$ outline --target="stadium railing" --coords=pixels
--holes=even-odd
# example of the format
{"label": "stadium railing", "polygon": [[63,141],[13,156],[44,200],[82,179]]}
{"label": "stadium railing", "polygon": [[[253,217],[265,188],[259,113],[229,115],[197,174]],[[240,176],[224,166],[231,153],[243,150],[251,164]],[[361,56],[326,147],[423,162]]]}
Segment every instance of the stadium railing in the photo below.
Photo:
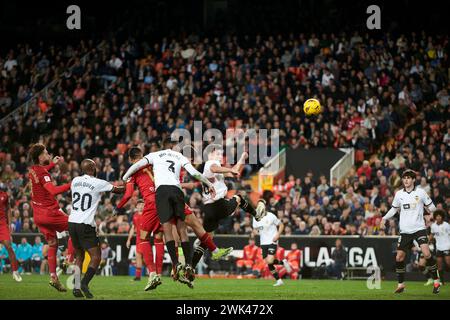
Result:
{"label": "stadium railing", "polygon": [[354,164],[354,156],[355,150],[352,148],[341,148],[339,149],[347,154],[341,158],[330,170],[330,183],[335,178],[336,178],[338,183],[345,177]]}

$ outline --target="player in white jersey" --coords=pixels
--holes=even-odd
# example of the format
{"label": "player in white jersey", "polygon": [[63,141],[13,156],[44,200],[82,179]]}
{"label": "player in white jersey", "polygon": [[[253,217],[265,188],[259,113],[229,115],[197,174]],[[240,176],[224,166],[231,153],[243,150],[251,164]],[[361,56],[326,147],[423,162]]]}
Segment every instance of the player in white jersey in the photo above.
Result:
{"label": "player in white jersey", "polygon": [[391,208],[381,221],[380,228],[384,229],[386,220],[390,219],[400,210],[399,226],[400,228],[400,238],[399,236],[396,258],[396,269],[398,280],[398,286],[395,293],[402,293],[405,289],[404,278],[406,269],[405,264],[406,253],[410,250],[416,241],[421,250],[426,261],[426,264],[434,280],[433,293],[440,293],[440,282],[436,262],[431,253],[428,243],[427,229],[424,218],[424,207],[430,213],[434,212],[436,208],[429,196],[424,190],[415,186],[416,173],[412,170],[407,169],[402,173],[402,180],[404,188],[396,192]]}
{"label": "player in white jersey", "polygon": [[265,202],[261,199],[258,204],[258,208],[264,206],[263,214],[262,218],[258,222],[254,217],[253,222],[253,228],[259,231],[260,239],[260,245],[262,249],[262,253],[263,257],[268,265],[270,271],[276,280],[275,286],[279,286],[284,284],[277,271],[274,265],[276,260],[275,257],[278,245],[279,238],[284,229],[284,224],[278,219],[276,215],[272,213],[265,210]]}
{"label": "player in white jersey", "polygon": [[[246,152],[243,153],[237,163],[232,168],[222,167],[221,163],[223,158],[223,153],[222,146],[213,146],[204,167],[203,174],[207,179],[211,181],[216,191],[215,196],[209,193],[207,188],[203,188],[202,193],[202,199],[204,204],[203,211],[204,212],[203,225],[205,231],[211,234],[217,229],[221,220],[235,213],[237,208],[240,207],[245,211],[249,213],[259,221],[262,217],[262,211],[257,212],[249,202],[240,195],[234,195],[231,199],[227,199],[228,188],[225,182],[225,177],[240,177],[240,169],[248,157]],[[194,244],[193,267],[195,268],[207,248],[197,240]]]}
{"label": "player in white jersey", "polygon": [[450,224],[445,221],[445,217],[446,213],[442,210],[436,210],[433,215],[435,222],[431,226],[431,238],[435,240],[436,246],[436,252],[437,262],[438,268],[442,282],[444,282],[444,265],[445,267],[445,271],[450,272]]}
{"label": "player in white jersey", "polygon": [[[183,241],[182,246],[186,261],[185,268],[178,260],[173,233],[171,220],[175,222],[180,237],[186,236],[186,225],[190,226],[200,241],[208,247],[212,252],[213,259],[216,260],[231,253],[234,248],[217,248],[210,237],[194,214],[186,216],[185,211],[184,193],[181,188],[180,173],[182,167],[193,177],[203,183],[211,194],[215,196],[215,189],[212,183],[192,166],[189,160],[179,152],[167,148],[163,150],[151,153],[145,156],[130,167],[123,177],[125,181],[137,171],[148,165],[152,165],[154,174],[156,190],[156,203],[157,211],[160,221],[163,226],[165,240],[167,249],[171,258],[174,271],[174,279],[178,279],[192,281],[194,277],[194,272],[192,266],[192,258],[189,241]],[[164,146],[170,146],[172,142],[166,142]],[[191,287],[191,283],[186,283]]]}
{"label": "player in white jersey", "polygon": [[[90,159],[84,159],[81,164],[81,168],[84,175],[74,178],[71,183],[72,201],[72,206],[71,213],[68,220],[69,228],[69,232],[75,252],[76,260],[76,264],[79,272],[75,272],[75,286],[73,290],[74,297],[80,297],[93,298],[92,294],[89,290],[89,283],[95,274],[101,261],[101,251],[96,229],[95,217],[99,203],[104,192],[123,193],[125,190],[124,186],[114,186],[109,182],[96,178],[96,165],[94,161]],[[90,262],[86,273],[82,280],[80,280],[82,267],[86,250],[89,254],[90,258]]]}

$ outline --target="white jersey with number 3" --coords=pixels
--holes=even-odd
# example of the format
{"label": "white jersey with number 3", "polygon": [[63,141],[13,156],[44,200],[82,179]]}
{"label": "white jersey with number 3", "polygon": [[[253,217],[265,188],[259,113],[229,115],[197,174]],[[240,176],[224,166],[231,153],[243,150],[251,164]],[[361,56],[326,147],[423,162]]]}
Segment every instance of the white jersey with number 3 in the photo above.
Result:
{"label": "white jersey with number 3", "polygon": [[167,148],[166,150],[159,151],[151,153],[145,156],[149,164],[153,165],[153,169],[156,189],[162,185],[172,185],[181,188],[180,181],[180,175],[181,167],[183,167],[190,162],[187,158],[180,153]]}
{"label": "white jersey with number 3", "polygon": [[450,224],[446,222],[444,222],[439,225],[436,222],[431,225],[431,233],[436,240],[436,249],[440,251],[446,251],[450,250]]}
{"label": "white jersey with number 3", "polygon": [[203,203],[206,204],[212,203],[216,201],[225,197],[228,191],[227,187],[224,180],[224,175],[220,173],[213,173],[211,170],[211,166],[214,165],[221,167],[220,161],[216,160],[208,160],[205,164],[203,174],[207,179],[211,181],[213,185],[216,192],[216,197],[212,198],[210,193],[203,190],[202,194],[203,198]]}
{"label": "white jersey with number 3", "polygon": [[112,191],[113,185],[109,182],[87,175],[81,176],[73,179],[71,184],[72,202],[72,206],[68,221],[74,223],[78,223],[87,224],[96,227],[95,216],[97,209],[103,193]]}
{"label": "white jersey with number 3", "polygon": [[253,227],[259,231],[260,239],[260,245],[264,245],[277,244],[279,241],[273,242],[273,238],[274,238],[278,230],[278,226],[281,222],[272,212],[268,212],[259,222],[253,217]]}
{"label": "white jersey with number 3", "polygon": [[421,230],[426,230],[426,227],[424,219],[424,206],[428,206],[432,204],[432,201],[428,195],[423,189],[415,187],[411,192],[408,192],[404,189],[397,191],[393,200],[392,207],[400,210],[400,219],[399,226],[401,234],[412,234]]}

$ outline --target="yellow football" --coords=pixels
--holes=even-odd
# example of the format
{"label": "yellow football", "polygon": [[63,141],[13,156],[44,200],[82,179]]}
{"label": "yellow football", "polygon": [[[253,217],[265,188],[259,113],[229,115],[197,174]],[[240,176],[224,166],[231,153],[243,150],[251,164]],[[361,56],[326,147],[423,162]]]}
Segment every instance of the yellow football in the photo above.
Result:
{"label": "yellow football", "polygon": [[316,115],[320,114],[322,110],[320,102],[316,99],[309,99],[304,103],[303,107],[304,111],[307,116]]}

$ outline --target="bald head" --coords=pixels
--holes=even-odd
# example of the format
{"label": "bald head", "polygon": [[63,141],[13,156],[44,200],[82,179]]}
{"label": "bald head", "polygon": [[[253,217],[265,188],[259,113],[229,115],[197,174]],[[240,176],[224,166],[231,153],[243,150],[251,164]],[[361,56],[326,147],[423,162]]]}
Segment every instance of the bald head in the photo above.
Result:
{"label": "bald head", "polygon": [[91,159],[84,159],[81,164],[81,168],[83,173],[91,176],[95,176],[96,172],[96,163]]}

